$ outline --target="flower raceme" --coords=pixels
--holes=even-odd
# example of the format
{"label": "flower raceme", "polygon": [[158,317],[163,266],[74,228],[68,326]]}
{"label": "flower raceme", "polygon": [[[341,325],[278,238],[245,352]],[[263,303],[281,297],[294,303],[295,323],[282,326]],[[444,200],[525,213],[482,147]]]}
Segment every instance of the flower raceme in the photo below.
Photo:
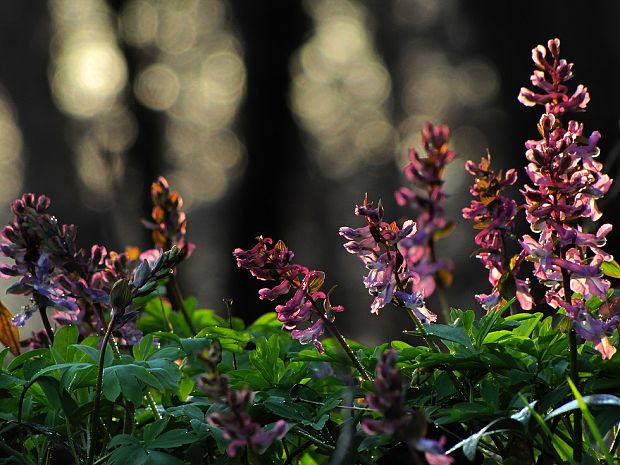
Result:
{"label": "flower raceme", "polygon": [[422,437],[426,434],[426,418],[421,411],[412,409],[406,405],[406,389],[407,381],[396,367],[397,351],[391,348],[379,355],[374,382],[373,391],[366,395],[366,400],[369,407],[381,415],[382,419],[363,418],[361,424],[363,430],[368,434],[386,434],[406,443],[411,450],[415,449],[424,453],[427,462],[432,465],[449,465],[454,462],[454,458],[445,454],[444,443],[445,437],[438,441]]}
{"label": "flower raceme", "polygon": [[152,183],[151,190],[151,197],[153,205],[151,216],[151,220],[143,220],[143,224],[150,230],[152,230],[152,238],[156,248],[166,250],[170,249],[173,246],[177,246],[181,251],[181,256],[183,259],[189,257],[196,246],[186,240],[187,221],[185,214],[181,209],[183,206],[183,200],[179,193],[170,189],[168,182],[164,177],[160,176]]}
{"label": "flower raceme", "polygon": [[475,237],[475,243],[480,247],[477,256],[489,271],[489,281],[493,288],[491,294],[485,294],[475,295],[478,302],[487,310],[491,310],[511,298],[515,293],[522,310],[531,310],[533,301],[529,290],[529,280],[517,278],[523,255],[519,254],[513,260],[509,259],[506,247],[507,238],[514,238],[515,219],[517,212],[517,205],[515,201],[501,194],[505,188],[516,183],[517,179],[517,172],[513,169],[508,170],[504,175],[501,171],[497,173],[491,169],[491,157],[489,153],[477,166],[473,161],[467,161],[465,166],[467,171],[476,179],[470,190],[471,194],[479,199],[471,201],[470,207],[463,209],[463,218],[474,220],[474,227],[481,230]]}
{"label": "flower raceme", "polygon": [[[324,334],[326,327],[336,319],[333,313],[343,311],[344,307],[331,305],[328,295],[320,290],[323,285],[325,276],[322,271],[309,270],[306,266],[291,263],[295,254],[280,240],[272,248],[273,240],[259,236],[255,246],[248,250],[236,249],[233,254],[237,261],[238,267],[246,269],[259,280],[279,282],[274,287],[259,289],[259,299],[273,300],[287,294],[294,293],[285,304],[276,306],[275,310],[279,321],[283,323],[283,328],[291,331],[291,336],[303,344],[313,343],[319,352],[323,352],[323,348],[319,338]],[[323,301],[322,309],[318,306],[319,301]]]}
{"label": "flower raceme", "polygon": [[434,245],[437,239],[450,233],[454,225],[445,221],[443,203],[446,197],[443,187],[443,179],[445,168],[455,158],[455,152],[448,149],[449,128],[444,125],[434,126],[426,121],[420,137],[427,156],[422,155],[414,149],[409,150],[409,162],[402,171],[415,188],[401,187],[395,193],[396,202],[402,206],[408,206],[414,211],[417,227],[416,233],[400,244],[404,257],[411,272],[415,270],[421,280],[413,285],[416,292],[422,292],[425,298],[433,293],[437,285],[450,285],[452,265],[448,260],[436,259]]}
{"label": "flower raceme", "polygon": [[345,250],[359,257],[362,262],[369,271],[363,281],[370,294],[375,297],[371,305],[371,313],[379,314],[379,310],[391,302],[403,307],[410,308],[421,322],[433,322],[438,318],[425,307],[423,288],[419,290],[420,276],[420,267],[414,265],[413,270],[409,268],[412,264],[405,259],[409,249],[410,242],[417,232],[416,223],[410,220],[405,221],[401,229],[395,222],[389,223],[383,220],[384,209],[379,201],[377,208],[366,197],[361,205],[356,206],[355,215],[363,217],[366,221],[366,226],[358,228],[340,227],[340,235],[349,241],[344,244]]}
{"label": "flower raceme", "polygon": [[584,111],[590,99],[587,88],[580,84],[572,95],[564,83],[573,77],[573,64],[559,58],[560,40],[552,39],[547,46],[553,61],[547,61],[545,48],[540,44],[533,51],[532,56],[537,68],[530,81],[544,92],[535,93],[525,88],[520,89],[519,101],[527,106],[542,105],[545,109],[537,128],[542,139],[526,141],[527,173],[534,187],[526,185],[522,192],[525,199],[526,218],[537,238],[525,234],[520,242],[527,259],[534,263],[534,275],[547,287],[546,300],[552,307],[564,309],[573,321],[575,331],[583,338],[593,342],[604,358],[610,358],[616,350],[609,342],[608,333],[619,324],[614,317],[604,322],[600,316],[591,314],[585,303],[593,297],[605,302],[611,283],[602,277],[602,262],[614,260],[612,256],[603,251],[607,235],[613,227],[605,223],[594,233],[585,232],[577,220],[584,217],[596,222],[602,217],[596,202],[609,190],[612,181],[602,170],[602,164],[595,159],[600,153],[597,144],[601,135],[596,131],[585,137],[583,125],[573,120],[564,125],[561,119],[566,113]]}

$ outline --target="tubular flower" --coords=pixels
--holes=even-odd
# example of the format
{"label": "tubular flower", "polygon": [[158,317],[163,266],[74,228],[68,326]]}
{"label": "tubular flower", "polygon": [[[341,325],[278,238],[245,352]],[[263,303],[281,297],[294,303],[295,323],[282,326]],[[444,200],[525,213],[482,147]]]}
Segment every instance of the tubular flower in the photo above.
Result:
{"label": "tubular flower", "polygon": [[[564,82],[573,77],[573,65],[559,58],[560,40],[554,39],[547,43],[553,62],[546,61],[546,50],[540,45],[535,48],[532,56],[538,69],[532,77],[532,83],[544,91],[538,95],[522,88],[518,99],[527,106],[545,105],[545,111],[537,127],[542,139],[526,141],[528,165],[526,171],[534,187],[526,185],[522,191],[525,198],[526,217],[534,233],[538,233],[538,239],[526,234],[520,242],[526,259],[534,263],[534,276],[547,287],[546,300],[554,308],[564,308],[573,321],[575,331],[585,339],[593,342],[604,358],[609,358],[615,351],[606,338],[613,327],[617,327],[618,322],[614,320],[603,321],[601,316],[591,314],[584,302],[594,297],[606,301],[610,283],[603,276],[601,266],[604,261],[610,261],[614,258],[602,250],[612,226],[604,223],[594,234],[585,232],[577,221],[582,217],[597,221],[602,216],[596,202],[609,190],[612,181],[602,170],[602,164],[594,159],[599,155],[598,143],[601,135],[596,131],[586,138],[583,134],[583,124],[571,120],[564,126],[560,118],[568,111],[584,111],[589,99],[587,89],[581,84],[571,96]],[[570,296],[574,292],[577,297]]]}
{"label": "tubular flower", "polygon": [[474,228],[482,230],[475,236],[475,243],[480,247],[477,256],[489,271],[489,281],[493,288],[491,294],[484,294],[476,295],[476,299],[486,310],[490,310],[505,302],[505,298],[511,298],[515,293],[522,309],[529,311],[532,307],[532,298],[529,291],[529,280],[517,278],[522,258],[521,254],[510,261],[505,246],[507,237],[514,237],[515,218],[517,211],[517,205],[515,201],[502,195],[502,191],[508,186],[515,184],[517,175],[514,169],[508,170],[504,175],[501,171],[497,173],[490,168],[491,157],[489,153],[477,166],[473,161],[467,161],[465,166],[467,171],[476,178],[470,189],[471,194],[479,199],[471,201],[470,207],[463,209],[463,218],[474,220]]}
{"label": "tubular flower", "polygon": [[181,251],[181,257],[184,259],[190,256],[195,247],[193,243],[187,242],[186,237],[186,229],[187,222],[185,214],[182,210],[183,204],[183,200],[177,191],[171,191],[168,182],[164,177],[160,176],[152,183],[151,190],[151,197],[153,205],[153,209],[151,215],[151,220],[143,220],[143,224],[152,231],[152,238],[156,248],[160,249],[167,250],[176,245]]}
{"label": "tubular flower", "polygon": [[445,221],[443,203],[446,196],[442,189],[445,167],[455,158],[455,153],[448,149],[449,129],[444,125],[434,126],[426,121],[422,133],[422,141],[426,154],[425,158],[412,148],[409,152],[410,161],[404,168],[405,177],[412,183],[415,190],[403,186],[395,192],[396,202],[402,206],[408,206],[413,209],[418,231],[400,244],[404,252],[403,256],[410,270],[415,270],[420,278],[419,282],[414,285],[414,290],[423,292],[426,298],[432,294],[438,282],[442,285],[450,285],[452,265],[448,260],[436,260],[434,246],[435,240],[448,234],[454,225]]}
{"label": "tubular flower", "polygon": [[[333,323],[335,317],[334,313],[343,311],[344,307],[331,305],[328,295],[320,290],[324,283],[325,275],[322,271],[310,270],[303,266],[291,263],[294,253],[280,240],[272,248],[273,240],[259,236],[255,246],[249,250],[236,249],[233,254],[237,261],[238,267],[246,269],[259,280],[278,282],[273,288],[264,288],[259,290],[259,298],[273,301],[277,298],[292,292],[292,296],[282,305],[277,305],[275,309],[279,321],[283,323],[283,328],[291,331],[291,337],[303,344],[312,342],[319,352],[323,353],[323,348],[319,338],[324,334],[326,327]],[[322,309],[319,305],[319,301],[323,301]]]}
{"label": "tubular flower", "polygon": [[[376,208],[365,197],[362,206],[356,206],[355,215],[364,217],[366,221],[366,226],[360,228],[340,227],[340,235],[349,241],[344,244],[345,250],[359,257],[362,262],[369,271],[363,282],[369,293],[375,297],[371,305],[371,313],[379,314],[379,310],[391,302],[403,307],[411,309],[421,322],[433,322],[438,318],[425,307],[423,290],[419,289],[421,266],[410,268],[411,264],[404,259],[408,251],[407,245],[417,232],[416,224],[410,220],[406,221],[400,229],[395,222],[389,223],[383,220],[383,208],[380,202]],[[425,273],[426,277],[433,271]]]}

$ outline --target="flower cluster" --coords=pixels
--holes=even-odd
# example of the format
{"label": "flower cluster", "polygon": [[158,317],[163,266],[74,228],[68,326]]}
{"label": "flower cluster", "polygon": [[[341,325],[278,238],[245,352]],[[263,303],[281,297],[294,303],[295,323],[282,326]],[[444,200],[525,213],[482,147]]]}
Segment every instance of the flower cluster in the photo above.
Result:
{"label": "flower cluster", "polygon": [[538,239],[526,234],[520,242],[528,260],[534,262],[534,273],[538,280],[547,286],[546,300],[551,306],[564,308],[573,321],[576,332],[587,340],[591,340],[604,357],[611,357],[616,350],[608,343],[607,334],[620,322],[616,317],[604,322],[588,311],[585,302],[594,297],[605,302],[610,285],[609,281],[603,278],[601,266],[604,262],[614,259],[602,250],[612,226],[604,223],[595,233],[585,232],[577,220],[584,217],[596,222],[602,216],[596,202],[609,190],[612,181],[602,170],[602,164],[593,159],[600,153],[597,144],[601,135],[596,131],[585,138],[582,124],[571,120],[564,126],[560,118],[567,111],[584,111],[589,99],[587,89],[581,84],[571,96],[563,83],[573,76],[572,65],[559,58],[560,41],[556,39],[547,42],[553,61],[547,62],[545,49],[540,45],[533,50],[533,58],[538,69],[532,77],[532,83],[544,90],[545,94],[536,94],[526,89],[521,90],[519,100],[526,105],[544,104],[545,110],[537,127],[542,139],[526,141],[528,165],[526,171],[534,187],[526,185],[522,192],[525,198],[526,216],[533,232],[538,234]]}
{"label": "flower cluster", "polygon": [[564,113],[570,111],[575,112],[584,111],[590,99],[587,87],[579,84],[573,94],[569,95],[568,88],[563,83],[573,78],[573,63],[569,63],[564,59],[559,59],[560,49],[560,39],[548,40],[548,48],[551,54],[552,62],[546,59],[547,51],[543,45],[539,45],[532,50],[532,59],[538,69],[534,71],[530,78],[531,84],[540,89],[540,94],[523,87],[520,91],[518,99],[521,103],[527,106],[544,105],[546,113],[560,116]]}
{"label": "flower cluster", "polygon": [[285,420],[278,420],[270,430],[266,431],[263,426],[253,420],[247,411],[249,406],[253,399],[253,393],[247,389],[240,389],[236,390],[228,389],[224,401],[228,410],[210,414],[207,419],[210,424],[223,430],[224,438],[230,441],[226,450],[229,457],[235,457],[238,448],[249,447],[254,453],[266,448],[275,440],[281,438],[287,433],[288,425]]}
{"label": "flower cluster", "polygon": [[[24,311],[13,318],[13,325],[23,326],[35,311],[46,312],[48,308],[54,308],[53,319],[58,324],[77,324],[83,335],[102,332],[106,328],[105,313],[110,307],[109,295],[117,281],[131,278],[145,258],[150,258],[153,263],[161,256],[161,252],[138,256],[138,254],[108,252],[105,247],[94,245],[88,252],[76,246],[76,229],[73,225],[59,224],[58,220],[49,213],[50,200],[44,195],[25,194],[19,199],[15,200],[11,206],[14,218],[1,232],[0,253],[13,260],[13,264],[0,266],[0,276],[4,278],[19,277],[19,281],[10,286],[6,292],[31,296],[31,304],[24,306]],[[136,342],[141,334],[130,321],[119,331],[127,342]],[[41,333],[33,337],[32,344],[38,346],[53,336]]]}
{"label": "flower cluster", "polygon": [[[293,291],[292,297],[283,305],[277,305],[275,309],[278,320],[282,323],[284,328],[291,331],[291,337],[304,344],[312,342],[320,353],[324,351],[319,339],[326,329],[334,320],[334,312],[339,312],[345,309],[341,306],[331,306],[328,296],[321,289],[326,275],[321,271],[310,270],[306,267],[291,262],[295,254],[280,240],[272,247],[273,239],[260,236],[256,245],[248,250],[236,249],[233,254],[237,261],[238,267],[246,269],[259,280],[279,282],[274,287],[259,289],[259,295],[260,299],[274,300]],[[323,308],[319,308],[319,300],[323,300]]]}
{"label": "flower cluster", "polygon": [[152,231],[152,238],[157,249],[169,250],[172,246],[177,246],[181,251],[181,256],[183,259],[189,257],[196,246],[186,240],[186,226],[187,222],[185,213],[180,210],[183,206],[183,201],[180,195],[175,191],[171,191],[168,182],[164,177],[160,176],[152,183],[151,190],[151,198],[153,203],[152,220],[143,220],[143,224]]}
{"label": "flower cluster", "polygon": [[89,254],[76,247],[76,228],[72,225],[61,225],[48,211],[51,201],[44,195],[39,196],[29,193],[14,201],[11,206],[14,218],[0,233],[2,240],[0,250],[4,256],[13,260],[13,264],[0,267],[0,276],[6,278],[20,277],[19,281],[9,287],[6,292],[31,296],[32,304],[25,306],[23,312],[15,316],[13,323],[18,326],[23,326],[28,318],[37,310],[44,312],[49,307],[56,309],[54,317],[61,324],[71,321],[86,322],[90,329],[99,329],[104,326],[93,310],[94,306],[106,301],[108,292],[100,288],[95,282],[95,276],[103,266],[103,260],[107,253],[104,247],[93,246]]}
{"label": "flower cluster", "polygon": [[452,265],[448,260],[436,259],[434,243],[437,239],[450,233],[453,227],[453,223],[448,223],[444,217],[443,202],[446,196],[443,190],[443,179],[445,168],[455,157],[455,153],[448,149],[449,129],[444,125],[434,126],[426,121],[421,134],[426,156],[423,156],[414,149],[410,149],[409,154],[410,161],[404,168],[405,177],[415,186],[416,191],[406,187],[399,188],[395,193],[396,202],[402,206],[407,206],[413,209],[417,225],[417,232],[400,245],[406,251],[404,257],[408,264],[409,269],[416,272],[420,278],[414,289],[421,292],[426,298],[433,293],[437,284],[450,285]]}
{"label": "flower cluster", "polygon": [[215,399],[221,399],[228,410],[215,412],[207,416],[208,423],[223,430],[223,437],[230,442],[226,450],[229,457],[236,457],[239,448],[247,447],[254,453],[259,453],[270,445],[277,439],[281,439],[286,433],[289,425],[283,420],[278,420],[268,432],[248,414],[248,408],[253,399],[253,393],[246,388],[235,390],[231,389],[227,377],[220,374],[217,367],[221,359],[221,347],[218,341],[214,341],[204,359],[208,366],[208,372],[199,379],[199,384],[202,390]]}
{"label": "flower cluster", "polygon": [[474,220],[474,227],[481,230],[475,237],[475,243],[480,247],[477,256],[489,271],[489,281],[493,287],[492,293],[476,295],[478,301],[487,311],[495,308],[516,293],[520,305],[523,310],[530,310],[532,306],[532,299],[529,289],[529,279],[519,279],[517,276],[523,256],[520,254],[511,260],[506,249],[507,239],[514,237],[515,218],[517,211],[517,205],[515,201],[501,194],[507,186],[514,185],[517,179],[517,172],[513,169],[508,170],[504,175],[501,171],[497,173],[491,169],[491,157],[489,153],[477,166],[473,161],[467,161],[465,166],[467,171],[475,178],[474,184],[470,187],[470,193],[478,199],[472,201],[469,208],[463,208],[463,218]]}
{"label": "flower cluster", "polygon": [[367,418],[362,419],[361,425],[363,430],[368,434],[386,434],[406,443],[410,448],[424,452],[427,462],[432,465],[449,465],[455,461],[453,457],[445,455],[444,440],[437,441],[423,437],[426,431],[426,418],[420,411],[412,409],[406,406],[406,397],[405,380],[396,366],[397,352],[391,348],[380,355],[377,365],[373,392],[366,395],[366,400],[369,407],[382,415],[383,419],[379,420]]}
{"label": "flower cluster", "polygon": [[417,265],[410,268],[411,264],[404,258],[410,250],[409,246],[417,233],[416,223],[408,219],[400,229],[395,222],[389,223],[383,220],[384,209],[379,201],[377,208],[366,197],[361,206],[356,206],[355,215],[364,217],[366,221],[366,226],[359,228],[341,227],[339,234],[349,241],[344,244],[345,250],[358,256],[362,262],[369,271],[363,282],[369,293],[375,297],[371,305],[371,312],[377,314],[379,310],[391,302],[404,307],[411,309],[419,320],[423,322],[431,322],[436,321],[436,316],[425,308],[424,294],[420,287],[420,269]]}

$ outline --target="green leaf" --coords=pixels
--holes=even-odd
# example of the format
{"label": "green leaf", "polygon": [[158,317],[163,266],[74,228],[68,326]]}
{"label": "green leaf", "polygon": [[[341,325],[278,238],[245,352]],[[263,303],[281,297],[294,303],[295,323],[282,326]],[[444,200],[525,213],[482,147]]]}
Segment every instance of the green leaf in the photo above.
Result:
{"label": "green leaf", "polygon": [[479,325],[479,329],[475,336],[475,344],[478,349],[484,344],[488,334],[494,329],[495,325],[505,312],[515,301],[517,297],[513,297],[507,302],[499,309],[495,311],[490,312],[481,319]]}
{"label": "green leaf", "polygon": [[169,419],[160,419],[144,427],[143,440],[146,447],[148,447],[155,442],[157,438],[165,429],[168,424]]}
{"label": "green leaf", "polygon": [[183,445],[190,444],[196,441],[196,435],[184,429],[174,429],[167,431],[160,435],[150,444],[146,444],[148,448],[164,449],[171,448],[175,448]]}
{"label": "green leaf", "polygon": [[471,341],[464,327],[462,326],[450,326],[450,325],[431,323],[433,324],[425,324],[424,327],[428,335],[437,337],[442,340],[456,343],[467,348],[473,348]]}
{"label": "green leaf", "polygon": [[[590,431],[594,437],[598,446],[599,450],[605,456],[605,460],[608,465],[614,465],[614,460],[607,445],[604,440],[593,417],[590,412],[585,401],[574,384],[572,380],[568,378],[568,383],[571,389],[586,422],[590,428]],[[614,405],[618,402],[620,402],[620,399],[616,398]]]}
{"label": "green leaf", "polygon": [[158,451],[149,450],[147,453],[148,455],[146,460],[145,465],[184,465],[184,461],[172,455]]}
{"label": "green leaf", "polygon": [[607,276],[615,278],[620,278],[620,265],[614,260],[609,261],[604,261],[601,265],[601,269],[603,273]]}
{"label": "green leaf", "polygon": [[70,346],[78,342],[79,331],[77,325],[67,325],[65,326],[61,326],[54,334],[54,342],[52,346],[52,353],[57,355],[56,361],[60,363],[68,361],[68,351]]}
{"label": "green leaf", "polygon": [[38,348],[40,349],[35,349],[24,353],[16,357],[11,361],[7,367],[7,371],[13,371],[22,366],[26,361],[34,358],[43,356],[49,353],[49,349],[45,348]]}
{"label": "green leaf", "polygon": [[136,361],[143,361],[145,360],[158,349],[153,345],[153,334],[147,334],[136,344],[133,347],[132,352],[133,356]]}
{"label": "green leaf", "polygon": [[103,384],[103,395],[110,401],[114,401],[121,391],[124,397],[137,405],[141,405],[145,384],[163,391],[164,387],[158,379],[144,367],[136,364],[126,364],[124,365],[117,365],[108,367],[104,369]]}
{"label": "green leaf", "polygon": [[262,338],[258,340],[256,350],[250,354],[250,362],[255,369],[261,374],[266,381],[272,385],[278,384],[285,370],[284,362],[279,357],[279,336],[274,334],[268,339]]}
{"label": "green leaf", "polygon": [[[620,398],[609,394],[596,394],[580,397],[580,398],[584,405],[597,406],[607,406],[620,407]],[[546,421],[557,416],[580,408],[578,400],[573,400],[555,409],[543,418]]]}
{"label": "green leaf", "polygon": [[[73,344],[72,347],[82,352],[88,357],[87,361],[91,361],[95,364],[98,364],[99,360],[100,350],[96,348],[87,345],[81,344]],[[104,367],[112,365],[113,360],[113,355],[112,350],[108,345],[106,348],[106,353],[104,359]]]}

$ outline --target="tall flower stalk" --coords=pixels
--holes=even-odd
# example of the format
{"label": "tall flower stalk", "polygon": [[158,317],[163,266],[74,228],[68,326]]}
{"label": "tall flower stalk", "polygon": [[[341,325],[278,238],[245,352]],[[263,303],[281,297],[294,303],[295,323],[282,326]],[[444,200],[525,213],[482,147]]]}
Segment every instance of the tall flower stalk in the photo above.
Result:
{"label": "tall flower stalk", "polygon": [[414,291],[422,293],[424,297],[428,297],[438,288],[445,320],[449,319],[449,311],[440,290],[452,283],[452,264],[449,260],[437,257],[435,244],[437,240],[447,235],[452,231],[454,224],[446,221],[444,214],[444,202],[446,195],[443,189],[445,167],[455,158],[455,152],[448,149],[449,128],[444,125],[433,126],[430,122],[426,122],[421,134],[425,155],[421,154],[414,149],[409,150],[409,162],[404,168],[405,177],[411,182],[413,189],[402,187],[395,192],[395,197],[398,204],[412,209],[417,226],[416,232],[401,244],[409,269],[416,272],[420,279],[414,286]]}
{"label": "tall flower stalk", "polygon": [[145,259],[133,272],[131,279],[124,278],[117,281],[112,288],[110,295],[110,304],[112,308],[111,318],[102,341],[99,360],[90,429],[89,448],[86,465],[93,465],[97,446],[100,420],[99,415],[103,382],[105,354],[107,346],[111,339],[114,330],[123,326],[128,322],[136,319],[138,312],[132,305],[134,299],[148,295],[156,289],[159,281],[169,276],[174,268],[180,261],[180,250],[175,246],[171,250],[161,253],[152,265]]}
{"label": "tall flower stalk", "polygon": [[[594,159],[599,155],[598,142],[602,136],[596,131],[585,137],[583,125],[572,119],[565,124],[562,120],[566,113],[585,111],[590,98],[587,88],[580,84],[572,94],[565,83],[573,77],[573,65],[560,57],[560,40],[548,40],[547,49],[539,44],[532,52],[532,58],[537,68],[531,77],[531,82],[539,91],[522,88],[518,100],[526,106],[542,105],[545,109],[537,128],[542,139],[526,141],[528,165],[526,171],[534,187],[526,185],[522,192],[525,198],[526,217],[536,238],[525,234],[520,242],[528,260],[533,261],[535,277],[547,287],[546,300],[554,308],[563,309],[574,323],[570,335],[571,377],[576,386],[579,381],[577,362],[577,335],[592,342],[604,358],[610,358],[616,351],[609,341],[609,333],[620,324],[618,315],[607,319],[590,311],[587,304],[593,299],[607,300],[610,283],[602,275],[602,263],[614,259],[602,249],[612,226],[604,223],[595,233],[585,232],[579,221],[583,217],[597,222],[602,216],[596,202],[609,190],[612,181],[602,170],[602,164]],[[582,434],[580,413],[574,416],[574,457],[578,462],[581,458]]]}
{"label": "tall flower stalk", "polygon": [[[168,182],[164,177],[160,176],[151,184],[151,196],[153,207],[150,220],[143,220],[143,224],[152,232],[153,243],[157,249],[169,250],[173,246],[178,247],[180,260],[188,258],[195,249],[195,245],[186,239],[187,225],[186,214],[182,211],[183,200],[179,193],[170,189]],[[185,306],[181,291],[175,274],[172,274],[166,286],[168,297],[172,306],[176,311],[181,313],[192,334],[196,334],[196,330]]]}
{"label": "tall flower stalk", "polygon": [[344,310],[343,306],[332,306],[329,297],[329,291],[327,294],[321,290],[326,276],[322,271],[310,270],[304,266],[292,263],[294,253],[280,240],[272,248],[273,240],[259,236],[255,246],[247,250],[237,248],[233,253],[239,267],[246,269],[259,280],[277,282],[274,287],[259,289],[260,299],[274,300],[292,292],[293,294],[284,305],[277,305],[275,309],[279,321],[283,323],[283,328],[291,331],[291,336],[303,344],[312,343],[321,354],[324,350],[319,338],[327,330],[336,338],[363,378],[369,380],[370,376],[350,347],[334,323],[336,313]]}
{"label": "tall flower stalk", "polygon": [[476,178],[469,191],[476,199],[471,202],[470,207],[463,209],[463,218],[474,220],[474,228],[481,230],[475,237],[475,243],[480,247],[475,254],[489,271],[488,279],[492,286],[491,294],[481,294],[474,296],[484,309],[489,311],[497,308],[516,295],[520,307],[524,310],[531,310],[533,303],[529,288],[529,279],[519,279],[518,274],[524,255],[523,253],[510,257],[506,244],[515,237],[514,231],[517,206],[515,201],[503,195],[505,188],[516,183],[518,175],[514,169],[509,169],[505,174],[501,171],[498,173],[491,169],[491,155],[489,154],[477,164],[470,160],[466,162],[465,169]]}

